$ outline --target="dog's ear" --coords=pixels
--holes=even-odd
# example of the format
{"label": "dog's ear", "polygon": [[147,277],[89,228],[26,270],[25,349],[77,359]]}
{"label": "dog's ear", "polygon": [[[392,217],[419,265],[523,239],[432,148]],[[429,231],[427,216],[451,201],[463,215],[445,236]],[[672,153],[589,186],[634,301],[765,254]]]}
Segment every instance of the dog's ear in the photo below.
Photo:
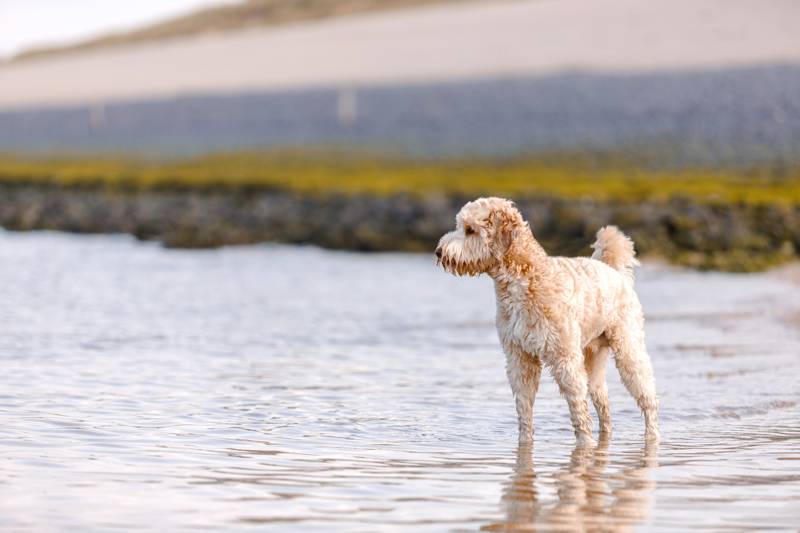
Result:
{"label": "dog's ear", "polygon": [[502,258],[508,251],[514,241],[520,236],[520,232],[524,229],[524,222],[521,215],[511,202],[507,202],[497,208],[492,210],[487,219],[486,224],[489,246],[493,254],[498,259]]}

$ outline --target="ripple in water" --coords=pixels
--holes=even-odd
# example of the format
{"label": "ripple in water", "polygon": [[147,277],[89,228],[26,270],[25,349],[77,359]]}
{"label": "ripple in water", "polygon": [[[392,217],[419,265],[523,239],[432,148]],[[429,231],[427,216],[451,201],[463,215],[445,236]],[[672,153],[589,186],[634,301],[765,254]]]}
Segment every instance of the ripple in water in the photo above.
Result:
{"label": "ripple in water", "polygon": [[250,529],[334,531],[592,530],[795,530],[800,520],[800,332],[797,328],[800,287],[773,275],[700,274],[650,266],[640,272],[638,287],[648,315],[648,343],[654,362],[662,405],[662,443],[658,448],[643,445],[641,416],[611,368],[609,374],[615,434],[595,449],[575,449],[566,407],[548,376],[536,401],[535,446],[517,448],[515,414],[493,325],[494,301],[489,279],[455,279],[433,268],[431,257],[399,254],[362,255],[283,246],[261,246],[210,251],[169,251],[125,238],[0,233],[0,354],[4,369],[0,391],[0,528],[13,531],[140,529]]}

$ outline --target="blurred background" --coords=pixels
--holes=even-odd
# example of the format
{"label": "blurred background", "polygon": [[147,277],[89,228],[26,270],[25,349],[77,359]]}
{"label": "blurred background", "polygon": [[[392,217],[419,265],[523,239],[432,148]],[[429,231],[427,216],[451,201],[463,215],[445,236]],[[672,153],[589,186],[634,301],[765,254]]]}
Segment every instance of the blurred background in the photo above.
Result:
{"label": "blurred background", "polygon": [[[554,252],[579,253],[599,225],[616,221],[632,231],[643,253],[698,267],[753,271],[794,257],[800,245],[798,170],[800,154],[800,43],[795,31],[800,9],[791,0],[646,3],[632,0],[575,1],[295,0],[117,2],[5,0],[0,8],[4,30],[0,39],[0,182],[34,187],[39,203],[63,202],[62,209],[31,209],[8,197],[0,211],[0,223],[11,229],[51,228],[90,232],[123,231],[176,246],[205,246],[274,240],[365,250],[427,250],[451,221],[451,212],[465,200],[483,194],[512,196],[533,222],[536,233]],[[76,184],[155,191],[182,205],[192,199],[193,209],[158,208],[153,194],[86,198],[69,187]],[[296,196],[315,197],[311,210]]]}
{"label": "blurred background", "polygon": [[[0,154],[0,181],[9,191],[0,210],[0,223],[10,229],[47,228],[94,232],[123,231],[176,246],[203,246],[266,241],[310,242],[328,247],[367,250],[429,250],[463,200],[483,194],[512,196],[519,203],[540,238],[556,253],[580,253],[598,226],[612,221],[631,228],[642,252],[704,269],[755,270],[793,258],[800,247],[798,168],[800,155],[800,41],[795,35],[800,7],[790,0],[681,0],[667,3],[609,0],[588,3],[569,0],[186,0],[123,2],[5,0],[0,7]],[[110,198],[97,192],[109,187],[130,192]],[[15,201],[22,185],[28,187],[26,202]]]}

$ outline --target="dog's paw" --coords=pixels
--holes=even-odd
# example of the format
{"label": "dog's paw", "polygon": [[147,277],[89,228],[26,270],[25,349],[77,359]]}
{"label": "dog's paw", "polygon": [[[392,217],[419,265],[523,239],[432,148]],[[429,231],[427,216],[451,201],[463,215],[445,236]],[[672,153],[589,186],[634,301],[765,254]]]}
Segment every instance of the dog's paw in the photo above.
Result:
{"label": "dog's paw", "polygon": [[576,447],[595,447],[597,444],[593,437],[588,434],[578,434],[576,439]]}
{"label": "dog's paw", "polygon": [[645,440],[649,443],[658,443],[660,440],[660,433],[658,429],[649,429],[645,431]]}

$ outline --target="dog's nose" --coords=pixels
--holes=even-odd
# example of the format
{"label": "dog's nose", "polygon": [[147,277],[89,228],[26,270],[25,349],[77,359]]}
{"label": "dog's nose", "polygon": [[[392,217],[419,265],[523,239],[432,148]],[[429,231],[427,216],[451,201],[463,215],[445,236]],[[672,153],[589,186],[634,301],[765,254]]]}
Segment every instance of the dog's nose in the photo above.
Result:
{"label": "dog's nose", "polygon": [[437,258],[441,258],[442,256],[442,251],[441,247],[437,247],[435,251],[435,254]]}

